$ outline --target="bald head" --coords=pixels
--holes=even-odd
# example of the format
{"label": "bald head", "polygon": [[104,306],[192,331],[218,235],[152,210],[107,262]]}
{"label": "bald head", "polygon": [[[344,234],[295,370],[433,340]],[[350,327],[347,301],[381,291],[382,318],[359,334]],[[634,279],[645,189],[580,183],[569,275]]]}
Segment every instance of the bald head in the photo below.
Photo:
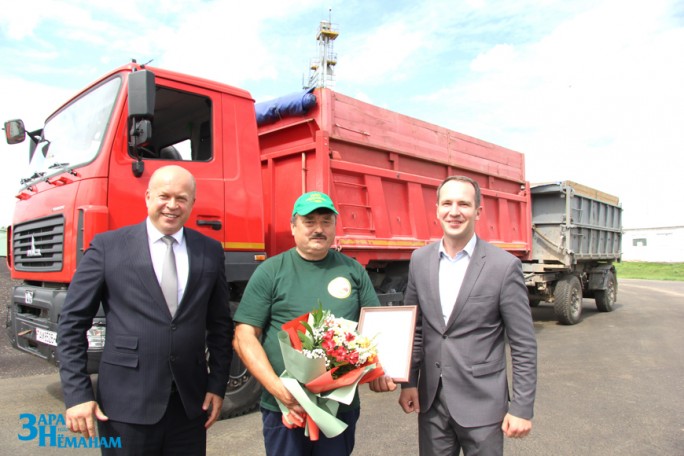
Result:
{"label": "bald head", "polygon": [[154,186],[157,186],[164,182],[170,182],[174,181],[179,182],[183,181],[190,185],[193,199],[194,200],[196,189],[196,184],[194,176],[189,171],[182,167],[177,165],[170,165],[159,168],[155,171],[150,178],[148,185],[148,190]]}
{"label": "bald head", "polygon": [[163,234],[173,234],[181,229],[189,217],[195,200],[196,184],[193,175],[181,166],[172,165],[160,168],[151,175],[145,198],[149,217],[153,225]]}

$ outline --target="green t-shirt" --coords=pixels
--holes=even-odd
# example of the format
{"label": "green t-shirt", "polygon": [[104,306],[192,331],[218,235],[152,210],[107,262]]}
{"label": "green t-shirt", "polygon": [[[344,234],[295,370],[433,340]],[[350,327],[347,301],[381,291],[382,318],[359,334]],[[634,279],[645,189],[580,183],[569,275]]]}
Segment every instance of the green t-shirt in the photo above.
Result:
{"label": "green t-shirt", "polygon": [[[283,324],[319,307],[319,302],[336,317],[358,321],[361,307],[380,305],[372,284],[364,268],[356,260],[331,249],[326,257],[319,261],[306,261],[293,248],[267,260],[258,267],[250,279],[234,317],[235,322],[244,323],[262,329],[264,350],[276,374],[280,375],[285,370],[277,337]],[[274,411],[279,411],[275,398],[264,389],[261,402],[262,407]],[[340,404],[340,411],[359,407],[358,393],[353,402],[348,406]]]}

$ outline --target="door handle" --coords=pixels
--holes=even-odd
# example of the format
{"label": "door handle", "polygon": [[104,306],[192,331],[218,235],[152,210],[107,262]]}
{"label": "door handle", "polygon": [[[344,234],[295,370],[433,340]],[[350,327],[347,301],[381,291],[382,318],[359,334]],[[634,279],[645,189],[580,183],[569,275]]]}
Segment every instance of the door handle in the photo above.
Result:
{"label": "door handle", "polygon": [[221,221],[217,220],[197,220],[197,225],[201,227],[206,226],[212,227],[210,228],[214,230],[219,230],[223,227]]}

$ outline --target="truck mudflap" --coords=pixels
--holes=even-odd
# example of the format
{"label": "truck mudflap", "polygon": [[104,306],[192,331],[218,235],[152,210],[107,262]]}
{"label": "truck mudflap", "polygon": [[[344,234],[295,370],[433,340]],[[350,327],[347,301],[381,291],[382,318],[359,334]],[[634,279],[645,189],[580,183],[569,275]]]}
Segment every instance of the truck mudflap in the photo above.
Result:
{"label": "truck mudflap", "polygon": [[[57,343],[57,331],[58,317],[66,297],[66,290],[25,285],[13,287],[12,301],[9,306],[8,312],[7,331],[12,346],[17,349],[41,358],[56,366],[60,365],[56,355]],[[106,329],[100,310],[99,314],[93,321],[93,325],[87,334],[89,344],[87,369],[89,373],[97,372],[104,344]]]}
{"label": "truck mudflap", "polygon": [[614,277],[614,267],[612,263],[595,265],[588,273],[588,290],[604,290],[611,286],[611,278]]}

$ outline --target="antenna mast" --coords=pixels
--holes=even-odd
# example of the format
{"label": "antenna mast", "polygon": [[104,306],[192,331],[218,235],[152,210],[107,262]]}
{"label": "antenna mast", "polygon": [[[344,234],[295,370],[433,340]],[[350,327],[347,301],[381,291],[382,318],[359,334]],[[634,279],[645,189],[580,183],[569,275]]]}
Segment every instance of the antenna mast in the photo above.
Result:
{"label": "antenna mast", "polygon": [[323,87],[334,87],[334,69],[337,62],[337,55],[334,51],[333,46],[334,40],[338,37],[339,33],[336,25],[332,23],[331,16],[331,9],[329,9],[329,19],[320,22],[317,37],[319,53],[317,57],[311,60],[309,70],[309,79],[307,84],[303,84],[305,89]]}

